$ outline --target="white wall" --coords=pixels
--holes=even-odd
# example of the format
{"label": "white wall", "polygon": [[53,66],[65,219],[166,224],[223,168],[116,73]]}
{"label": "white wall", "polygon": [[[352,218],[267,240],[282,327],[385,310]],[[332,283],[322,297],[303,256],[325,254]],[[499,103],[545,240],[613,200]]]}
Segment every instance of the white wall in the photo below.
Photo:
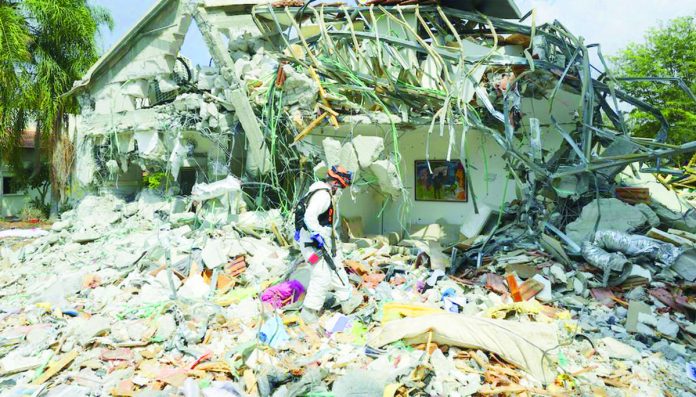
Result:
{"label": "white wall", "polygon": [[[425,159],[427,133],[429,126],[419,126],[415,128],[399,128],[399,151],[401,155],[400,165],[403,181],[407,194],[406,200],[389,200],[381,218],[377,218],[385,199],[373,189],[361,189],[365,192],[354,193],[355,201],[345,192],[339,204],[341,216],[350,217],[361,216],[366,234],[381,234],[393,231],[412,230],[419,225],[425,225],[444,220],[445,223],[458,226],[469,221],[475,217],[472,195],[475,193],[479,209],[486,205],[495,211],[501,204],[507,178],[502,159],[503,151],[492,138],[478,131],[470,130],[466,133],[467,157],[470,163],[470,173],[466,176],[472,180],[473,191],[468,191],[468,202],[439,202],[415,201],[414,183],[415,185],[414,161]],[[388,156],[394,150],[389,126],[377,125],[360,125],[354,131],[354,135],[373,135],[385,137],[385,150]],[[430,160],[445,160],[449,141],[449,133],[441,137],[437,128],[430,138]],[[351,128],[346,126],[336,131],[327,126],[310,137],[313,144],[320,144],[324,137],[332,137],[344,141]],[[450,159],[455,160],[460,158],[459,149],[462,131],[461,126],[456,126],[455,144]],[[509,182],[505,201],[512,201],[515,190],[513,182]]]}
{"label": "white wall", "polygon": [[[404,185],[407,191],[410,209],[403,226],[399,220],[400,203],[389,204],[385,213],[384,232],[399,230],[403,227],[410,231],[417,225],[425,225],[435,223],[443,223],[453,225],[460,225],[469,221],[475,217],[473,195],[480,210],[484,205],[494,210],[500,207],[503,200],[509,201],[514,198],[514,186],[512,181],[508,184],[507,195],[503,198],[507,176],[502,158],[503,152],[493,139],[485,134],[475,130],[466,131],[466,157],[469,162],[469,171],[465,176],[471,180],[473,189],[468,189],[468,202],[435,202],[415,200],[415,183],[414,164],[416,160],[426,160],[427,125],[402,134],[399,140],[399,149],[402,157],[401,168]],[[439,129],[430,136],[429,155],[430,160],[446,160],[450,137],[446,131],[443,137],[439,135]],[[460,143],[462,132],[461,127],[455,127],[455,144],[451,154],[451,160],[460,159]]]}
{"label": "white wall", "polygon": [[[0,218],[11,217],[15,216],[19,217],[21,215],[22,209],[27,206],[31,198],[38,196],[38,191],[31,189],[28,191],[22,191],[18,193],[6,194],[0,190]],[[0,182],[2,177],[12,177],[13,173],[6,167],[0,165]]]}

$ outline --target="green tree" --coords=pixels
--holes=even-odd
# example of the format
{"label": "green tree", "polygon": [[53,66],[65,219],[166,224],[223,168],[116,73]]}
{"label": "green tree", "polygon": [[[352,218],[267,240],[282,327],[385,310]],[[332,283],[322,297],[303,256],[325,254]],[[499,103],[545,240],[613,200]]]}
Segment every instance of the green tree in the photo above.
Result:
{"label": "green tree", "polygon": [[[650,77],[681,78],[692,92],[696,92],[696,16],[686,16],[674,19],[656,28],[648,30],[643,43],[632,43],[612,59],[619,77]],[[670,126],[668,143],[679,144],[696,140],[696,104],[684,90],[674,81],[661,83],[640,81],[627,81],[622,84],[626,91],[662,111]],[[660,127],[656,119],[647,113],[635,109],[630,112],[628,120],[634,135],[653,138]]]}
{"label": "green tree", "polygon": [[114,27],[111,17],[106,9],[89,4],[88,0],[0,0],[0,153],[18,174],[26,173],[19,160],[19,144],[21,133],[27,126],[28,121],[36,123],[35,156],[29,175],[24,175],[25,180],[41,177],[42,157],[52,159],[50,176],[54,201],[62,188],[56,184],[56,162],[62,159],[51,158],[53,145],[61,139],[68,113],[76,112],[78,105],[75,98],[63,96],[98,58],[97,37],[101,26]]}

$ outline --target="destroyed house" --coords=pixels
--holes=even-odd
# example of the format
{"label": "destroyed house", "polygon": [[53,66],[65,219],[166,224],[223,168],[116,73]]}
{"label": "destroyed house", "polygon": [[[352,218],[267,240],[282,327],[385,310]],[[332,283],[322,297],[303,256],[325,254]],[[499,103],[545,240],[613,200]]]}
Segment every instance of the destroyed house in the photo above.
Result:
{"label": "destroyed house", "polygon": [[[537,26],[521,16],[513,1],[390,2],[372,1],[364,5],[311,4],[289,1],[274,3],[249,0],[161,0],[76,83],[71,93],[79,98],[83,108],[71,126],[77,155],[73,181],[77,192],[109,190],[127,198],[146,188],[157,188],[166,194],[187,195],[199,185],[233,176],[241,181],[247,206],[288,212],[310,182],[323,176],[328,165],[341,164],[356,174],[354,186],[340,198],[339,210],[346,233],[354,237],[421,230],[424,225],[439,223],[453,240],[479,235],[483,229],[498,228],[502,215],[516,217],[530,230],[563,227],[564,217],[550,212],[548,203],[594,199],[597,192],[610,190],[618,173],[632,163],[640,167],[661,166],[655,159],[694,149],[694,144],[677,147],[663,144],[669,128],[659,111],[624,93],[610,72],[598,74],[589,61],[592,49],[558,23]],[[620,109],[636,106],[654,115],[663,127],[650,140],[630,137]],[[212,60],[210,66],[195,66],[179,53],[192,22],[199,28]]]}

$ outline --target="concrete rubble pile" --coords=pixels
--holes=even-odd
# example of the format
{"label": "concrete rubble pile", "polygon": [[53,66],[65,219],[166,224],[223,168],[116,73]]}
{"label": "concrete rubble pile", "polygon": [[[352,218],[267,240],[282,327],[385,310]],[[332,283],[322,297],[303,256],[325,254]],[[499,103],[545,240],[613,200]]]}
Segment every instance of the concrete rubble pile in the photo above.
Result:
{"label": "concrete rubble pile", "polygon": [[[605,287],[600,269],[552,251],[503,249],[486,258],[484,267],[453,267],[448,257],[430,250],[442,235],[424,233],[408,240],[397,236],[376,236],[342,244],[352,283],[365,298],[353,314],[345,315],[329,304],[318,324],[306,324],[297,316],[310,271],[275,230],[277,219],[241,210],[233,188],[201,199],[230,201],[229,220],[213,224],[205,220],[208,210],[204,204],[195,209],[189,200],[159,198],[146,191],[130,204],[111,196],[88,196],[54,223],[46,237],[2,240],[0,385],[4,396],[37,395],[197,396],[402,395],[542,394],[689,395],[694,383],[687,373],[694,356],[694,309],[687,287],[669,264],[656,262],[654,255],[635,260],[644,279],[612,288]],[[287,285],[295,285],[299,293],[281,296],[275,294]],[[669,247],[680,255],[696,243],[696,238],[678,247]],[[214,192],[215,186],[196,186],[196,192]],[[635,259],[626,252],[625,262]]]}

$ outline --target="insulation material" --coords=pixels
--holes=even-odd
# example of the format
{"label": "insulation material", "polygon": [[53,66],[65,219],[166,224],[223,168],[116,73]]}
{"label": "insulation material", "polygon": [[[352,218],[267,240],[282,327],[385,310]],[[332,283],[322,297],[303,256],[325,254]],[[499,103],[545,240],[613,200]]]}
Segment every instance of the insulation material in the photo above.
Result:
{"label": "insulation material", "polygon": [[604,270],[603,280],[603,284],[607,285],[612,271],[623,272],[624,267],[630,265],[630,262],[623,253],[617,252],[612,253],[588,241],[587,241],[582,244],[582,254],[586,261],[594,266]]}
{"label": "insulation material", "polygon": [[648,237],[637,235],[633,235],[612,231],[598,231],[595,235],[595,239],[594,244],[611,252],[621,252],[631,257],[635,256],[644,255],[661,263],[666,265],[670,265],[674,263],[683,251],[679,248],[671,244],[658,241]]}
{"label": "insulation material", "polygon": [[372,336],[370,346],[381,347],[402,339],[409,344],[424,343],[431,339],[434,343],[460,347],[486,350],[494,353],[525,370],[541,382],[550,383],[556,375],[544,358],[544,353],[558,346],[558,338],[555,325],[540,323],[523,323],[504,320],[487,319],[447,313],[424,316],[414,319],[408,318],[387,323]]}
{"label": "insulation material", "polygon": [[677,260],[684,250],[669,243],[664,243],[644,236],[634,235],[608,230],[596,232],[594,242],[585,241],[582,245],[582,256],[592,265],[604,270],[603,279],[604,286],[608,284],[611,272],[624,272],[631,269],[626,267],[632,264],[626,257],[646,256],[655,261],[655,265],[673,265]]}
{"label": "insulation material", "polygon": [[139,154],[140,153],[146,156],[152,154],[157,149],[159,142],[159,134],[155,131],[137,131],[134,135],[135,140],[137,141]]}

